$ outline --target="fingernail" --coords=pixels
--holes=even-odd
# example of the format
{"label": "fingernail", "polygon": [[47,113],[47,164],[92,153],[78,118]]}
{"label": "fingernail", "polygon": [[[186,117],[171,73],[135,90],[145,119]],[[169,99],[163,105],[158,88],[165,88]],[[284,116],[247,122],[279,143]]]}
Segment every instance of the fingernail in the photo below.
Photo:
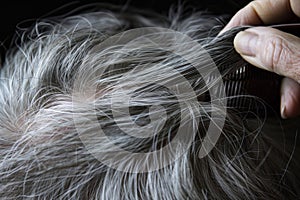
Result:
{"label": "fingernail", "polygon": [[285,98],[283,94],[281,97],[281,116],[283,119],[287,119],[286,113],[286,109]]}
{"label": "fingernail", "polygon": [[234,41],[234,45],[237,51],[238,52],[243,55],[248,56],[255,56],[256,48],[258,37],[258,35],[254,33],[247,31],[240,31],[235,37]]}

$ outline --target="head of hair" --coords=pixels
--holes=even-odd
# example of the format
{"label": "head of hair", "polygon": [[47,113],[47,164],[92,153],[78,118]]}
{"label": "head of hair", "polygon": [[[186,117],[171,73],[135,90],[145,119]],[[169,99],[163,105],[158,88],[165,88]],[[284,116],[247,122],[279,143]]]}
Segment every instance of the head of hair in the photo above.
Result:
{"label": "head of hair", "polygon": [[[113,43],[102,46],[103,42],[113,36],[135,28],[155,27],[173,30],[189,37],[204,46],[214,39],[224,24],[222,16],[217,16],[201,11],[187,12],[184,8],[171,9],[168,16],[128,9],[124,10],[111,7],[104,9],[98,8],[67,16],[53,17],[37,21],[34,26],[18,34],[15,45],[7,53],[0,72],[0,198],[5,199],[161,199],[291,199],[297,197],[297,187],[294,175],[287,164],[292,156],[276,146],[263,128],[266,119],[256,118],[252,121],[245,118],[241,118],[234,109],[228,108],[226,115],[211,102],[205,101],[203,97],[214,84],[214,80],[206,84],[195,68],[181,57],[133,39],[129,45],[117,45]],[[162,161],[162,154],[134,162],[127,157],[117,156],[115,145],[133,154],[158,151],[174,139],[182,121],[189,124],[186,134],[193,133],[191,145],[182,152],[180,141],[171,152],[181,155],[172,162],[156,170],[137,172],[141,168]],[[211,116],[212,111],[218,113],[219,117],[225,117],[224,127],[220,130],[221,134],[215,146],[207,156],[199,158],[199,152],[210,121],[216,119]],[[228,62],[234,65],[241,65],[240,59],[225,55],[222,48],[233,49],[232,44],[224,44],[207,50],[219,63]],[[188,81],[198,101],[189,101],[191,94],[187,92],[176,94],[164,85],[170,82],[175,87],[183,83],[175,76],[178,72]],[[99,152],[107,159],[113,157],[117,159],[119,168],[115,169],[100,161],[91,152],[90,143],[93,152]],[[186,54],[191,58],[198,54],[190,48]],[[206,61],[200,59],[199,68],[208,68]],[[165,117],[150,117],[163,113]],[[176,44],[169,40],[168,45],[172,47]],[[105,134],[98,136],[100,128]],[[129,116],[121,113],[128,110]],[[150,123],[152,130],[147,132]],[[150,131],[152,135],[145,137]],[[154,31],[151,36],[156,37]]]}

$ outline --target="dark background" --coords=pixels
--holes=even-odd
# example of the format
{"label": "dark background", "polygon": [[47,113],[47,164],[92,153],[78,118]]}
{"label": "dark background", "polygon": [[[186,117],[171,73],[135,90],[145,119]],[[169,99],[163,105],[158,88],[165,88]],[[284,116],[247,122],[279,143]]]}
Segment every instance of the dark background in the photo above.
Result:
{"label": "dark background", "polygon": [[5,51],[10,44],[14,33],[17,27],[21,25],[33,23],[35,19],[45,16],[52,16],[66,12],[86,4],[95,3],[106,3],[104,2],[120,5],[126,5],[146,9],[153,10],[160,13],[167,13],[170,6],[174,4],[182,3],[198,9],[206,10],[218,14],[228,14],[232,15],[249,2],[249,0],[108,0],[79,0],[75,1],[69,0],[52,0],[30,1],[21,0],[23,1],[12,1],[2,2],[0,8],[0,18],[1,22],[0,37],[0,53],[2,57]]}

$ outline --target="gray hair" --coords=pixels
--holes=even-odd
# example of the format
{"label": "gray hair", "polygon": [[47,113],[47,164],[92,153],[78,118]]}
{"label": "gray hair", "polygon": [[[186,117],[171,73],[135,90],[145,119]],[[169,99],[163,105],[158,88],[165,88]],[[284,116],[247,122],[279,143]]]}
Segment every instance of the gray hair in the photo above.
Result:
{"label": "gray hair", "polygon": [[[206,157],[199,158],[198,154],[214,109],[211,102],[204,101],[203,96],[215,82],[207,85],[193,67],[178,56],[139,43],[127,46],[113,45],[99,48],[99,44],[114,35],[133,28],[148,27],[158,27],[173,30],[186,35],[204,46],[216,36],[222,26],[222,18],[203,12],[177,12],[172,10],[168,16],[132,11],[112,11],[99,9],[74,15],[41,20],[17,38],[16,47],[7,52],[1,71],[0,94],[0,195],[1,199],[159,199],[163,200],[180,199],[292,199],[299,197],[297,191],[296,178],[289,166],[292,156],[285,149],[273,143],[264,127],[266,119],[257,118],[250,120],[241,118],[234,109],[227,108],[225,124],[216,145]],[[100,152],[103,157],[114,156],[114,146],[117,145],[129,152],[152,152],[163,147],[173,139],[183,117],[192,124],[187,131],[195,133],[192,143],[183,153],[174,148],[173,153],[182,153],[173,163],[156,170],[138,173],[119,170],[108,166],[92,155],[83,138],[94,145],[93,151]],[[197,96],[198,101],[190,103],[190,94],[183,94],[179,97],[164,87],[164,83],[175,79],[171,69],[176,69],[187,79]],[[241,60],[220,53],[223,47],[233,48],[231,44],[224,44],[217,48],[206,50],[219,62],[230,62],[232,66],[241,64]],[[118,165],[137,169],[152,162],[158,162],[158,156],[130,164],[126,157],[118,157]],[[134,135],[142,134],[143,130],[149,123],[158,125],[160,129],[151,137],[135,137],[123,132],[124,128]],[[161,113],[161,109],[165,110],[166,120],[148,117],[156,112]],[[114,115],[115,110],[129,110],[131,119],[122,115]],[[100,128],[109,140],[97,137]],[[204,60],[198,65],[203,68],[207,67]],[[133,120],[137,126],[132,127],[128,120]],[[195,52],[188,50],[188,55],[192,58]],[[283,129],[276,129],[277,134],[283,134]],[[128,103],[124,95],[132,97]]]}

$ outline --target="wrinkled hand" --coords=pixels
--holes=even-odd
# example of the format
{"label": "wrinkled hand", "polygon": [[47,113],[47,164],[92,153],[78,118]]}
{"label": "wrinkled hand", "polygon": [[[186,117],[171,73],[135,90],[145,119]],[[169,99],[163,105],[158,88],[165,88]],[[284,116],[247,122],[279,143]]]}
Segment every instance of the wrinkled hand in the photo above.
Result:
{"label": "wrinkled hand", "polygon": [[[288,118],[300,115],[300,38],[273,28],[265,27],[253,27],[240,32],[236,36],[234,40],[234,47],[246,61],[260,68],[277,73],[286,77],[283,79],[281,87],[281,112],[282,118]],[[296,21],[300,22],[300,0],[254,0],[234,15],[230,21],[221,32],[221,33],[235,26],[244,25],[263,25],[295,22]]]}

